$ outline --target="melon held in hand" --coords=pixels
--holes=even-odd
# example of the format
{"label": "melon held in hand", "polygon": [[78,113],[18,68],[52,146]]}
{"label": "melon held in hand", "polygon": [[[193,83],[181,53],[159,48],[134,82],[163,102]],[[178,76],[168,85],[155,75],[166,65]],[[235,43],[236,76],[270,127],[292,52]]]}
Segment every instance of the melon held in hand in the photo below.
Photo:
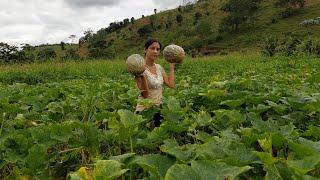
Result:
{"label": "melon held in hand", "polygon": [[145,61],[143,57],[141,55],[137,54],[132,54],[134,55],[131,55],[127,58],[126,63],[127,68],[128,72],[134,75],[138,75],[142,74],[145,70]]}
{"label": "melon held in hand", "polygon": [[181,63],[182,61],[185,57],[185,52],[183,48],[177,45],[172,44],[167,46],[166,46],[163,51],[164,58],[170,63]]}

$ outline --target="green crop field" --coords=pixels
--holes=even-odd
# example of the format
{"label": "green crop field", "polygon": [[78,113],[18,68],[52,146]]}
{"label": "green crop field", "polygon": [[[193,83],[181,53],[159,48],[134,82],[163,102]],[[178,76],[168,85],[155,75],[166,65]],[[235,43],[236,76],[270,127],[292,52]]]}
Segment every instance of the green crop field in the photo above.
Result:
{"label": "green crop field", "polygon": [[[232,54],[228,55],[194,59],[188,58],[176,68],[176,89],[165,88],[164,103],[161,108],[150,107],[146,112],[138,115],[134,113],[139,93],[133,78],[126,70],[124,60],[104,61],[106,60],[59,63],[0,66],[0,179],[167,179],[223,179],[320,179],[320,62],[318,58],[308,57],[276,57],[268,58],[253,54],[246,55]],[[160,111],[164,119],[159,127],[153,127],[151,120],[153,113]],[[160,63],[168,70],[168,63],[161,59]],[[141,103],[150,104],[146,101]]]}

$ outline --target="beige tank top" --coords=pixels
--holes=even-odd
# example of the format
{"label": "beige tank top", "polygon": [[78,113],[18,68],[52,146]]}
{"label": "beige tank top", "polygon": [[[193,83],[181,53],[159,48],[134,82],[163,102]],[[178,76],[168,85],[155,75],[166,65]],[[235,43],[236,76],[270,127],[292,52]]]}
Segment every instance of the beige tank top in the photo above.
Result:
{"label": "beige tank top", "polygon": [[[164,70],[161,65],[157,64],[155,64],[156,68],[156,74],[151,73],[149,69],[147,67],[143,74],[146,78],[148,82],[147,82],[149,89],[149,94],[148,99],[150,99],[153,101],[154,105],[159,106],[162,104],[162,100],[163,84],[163,77],[162,72],[163,74]],[[147,108],[146,107],[140,104],[137,104],[136,109],[136,111],[142,111]],[[142,99],[143,99],[143,97],[141,95],[137,98]]]}

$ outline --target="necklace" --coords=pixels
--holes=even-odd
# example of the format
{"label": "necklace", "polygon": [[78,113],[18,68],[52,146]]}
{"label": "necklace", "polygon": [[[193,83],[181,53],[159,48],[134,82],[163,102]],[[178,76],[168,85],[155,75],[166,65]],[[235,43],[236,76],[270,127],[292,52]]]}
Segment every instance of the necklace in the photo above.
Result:
{"label": "necklace", "polygon": [[150,73],[157,76],[157,72],[155,64],[154,64],[151,66],[150,66],[146,64],[146,68],[148,69]]}
{"label": "necklace", "polygon": [[154,62],[150,67],[147,63],[146,66],[151,68],[155,66]]}
{"label": "necklace", "polygon": [[150,66],[146,64],[146,67],[151,71],[153,68],[154,70],[155,64],[151,65],[153,66]]}

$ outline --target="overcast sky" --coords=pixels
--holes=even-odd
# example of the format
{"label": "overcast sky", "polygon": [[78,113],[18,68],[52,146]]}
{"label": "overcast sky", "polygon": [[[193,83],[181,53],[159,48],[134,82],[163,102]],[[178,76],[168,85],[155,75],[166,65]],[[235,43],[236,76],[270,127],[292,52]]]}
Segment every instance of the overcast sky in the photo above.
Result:
{"label": "overcast sky", "polygon": [[33,45],[51,43],[70,42],[69,36],[73,34],[77,36],[77,38],[83,36],[83,32],[89,29],[96,31],[104,27],[108,27],[110,22],[121,21],[126,18],[134,17],[137,19],[144,15],[148,15],[152,14],[154,9],[160,10],[171,9],[176,7],[182,4],[183,0],[50,0],[0,0],[0,42],[5,42],[11,44],[18,45],[22,43],[28,43]]}

